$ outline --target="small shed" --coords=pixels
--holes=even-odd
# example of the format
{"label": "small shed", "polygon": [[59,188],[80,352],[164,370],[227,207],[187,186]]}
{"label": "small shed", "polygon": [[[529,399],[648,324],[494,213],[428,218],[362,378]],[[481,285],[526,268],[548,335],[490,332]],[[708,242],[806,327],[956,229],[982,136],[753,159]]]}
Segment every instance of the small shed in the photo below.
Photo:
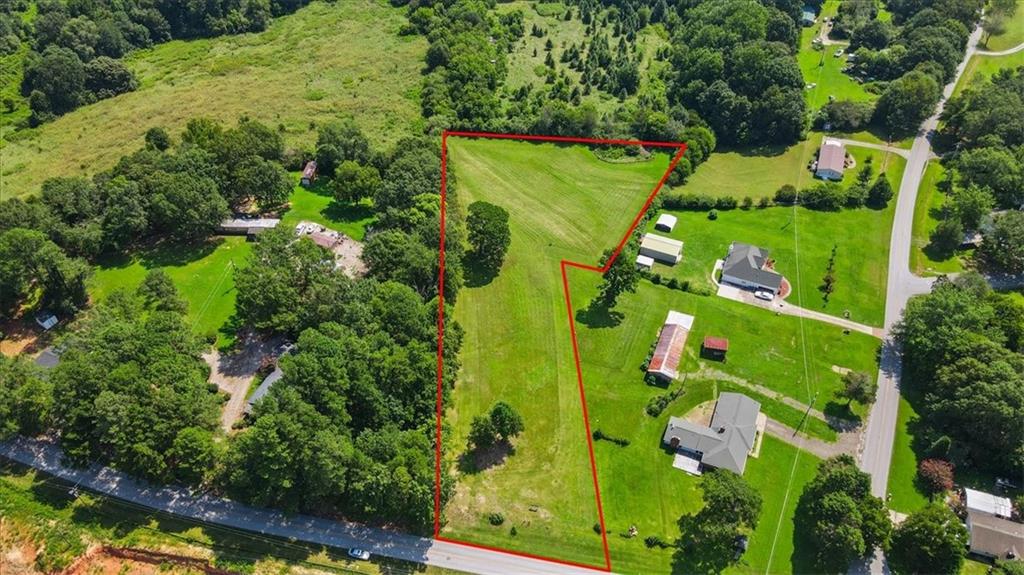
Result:
{"label": "small shed", "polygon": [[302,176],[300,181],[302,185],[308,187],[317,179],[317,163],[311,160],[307,162],[303,170]]}
{"label": "small shed", "polygon": [[724,360],[729,348],[729,340],[726,338],[706,336],[702,343],[702,355],[709,358],[715,359]]}
{"label": "small shed", "polygon": [[655,225],[655,229],[660,231],[671,232],[674,228],[677,222],[677,218],[670,214],[661,214],[658,218]]}
{"label": "small shed", "polygon": [[643,271],[647,271],[651,270],[654,263],[653,258],[647,256],[641,255],[637,255],[635,262],[637,269]]}
{"label": "small shed", "polygon": [[45,332],[51,329],[59,323],[58,319],[52,312],[44,311],[35,316],[35,321]]}

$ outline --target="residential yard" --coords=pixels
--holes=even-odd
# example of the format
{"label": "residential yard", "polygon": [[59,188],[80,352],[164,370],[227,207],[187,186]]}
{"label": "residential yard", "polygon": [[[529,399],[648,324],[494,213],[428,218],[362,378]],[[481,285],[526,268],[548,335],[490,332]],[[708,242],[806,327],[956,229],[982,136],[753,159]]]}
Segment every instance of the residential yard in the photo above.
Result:
{"label": "residential yard", "polygon": [[812,27],[802,28],[801,35],[800,49],[797,59],[806,84],[816,84],[815,88],[805,89],[805,98],[810,110],[816,111],[826,104],[832,96],[837,100],[870,101],[878,100],[879,96],[866,91],[863,84],[858,83],[854,78],[842,72],[847,63],[847,54],[835,57],[835,52],[846,46],[834,45],[824,45],[820,51],[813,48],[812,41],[819,33],[822,19],[819,17],[819,23]]}
{"label": "residential yard", "polygon": [[[594,443],[614,571],[627,573],[678,572],[698,572],[693,558],[674,557],[674,549],[647,549],[643,539],[652,535],[670,543],[680,537],[679,516],[700,510],[701,502],[698,480],[672,467],[672,456],[660,444],[669,417],[682,415],[724,389],[745,392],[737,386],[693,375],[702,367],[726,373],[722,378],[741,378],[807,402],[817,392],[816,408],[823,409],[839,386],[839,375],[832,370],[832,364],[873,371],[876,340],[861,334],[844,335],[838,327],[805,320],[801,336],[800,318],[784,316],[716,297],[697,296],[642,281],[636,293],[624,295],[611,315],[586,311],[599,279],[597,274],[574,270],[570,277],[591,428],[630,442],[625,448],[604,440]],[[801,452],[791,480],[797,449],[767,436],[758,459],[749,459],[744,477],[764,496],[764,506],[758,527],[751,537],[749,550],[731,572],[786,573],[797,571],[803,560],[795,554],[792,517],[803,485],[813,477],[817,458]],[[668,389],[683,387],[686,391],[658,417],[651,417],[643,410],[651,399],[667,392],[667,388],[645,385],[640,368],[669,309],[696,316],[686,344],[682,370],[689,375]],[[705,335],[725,336],[731,341],[726,363],[698,359],[699,347]],[[774,401],[762,408],[774,418],[783,403]],[[634,524],[640,535],[632,539],[621,536]]]}
{"label": "residential yard", "polygon": [[945,170],[936,159],[928,163],[919,191],[915,207],[913,226],[913,242],[910,266],[916,275],[935,275],[961,272],[964,268],[963,260],[970,257],[971,250],[958,251],[958,253],[948,257],[936,252],[930,245],[930,236],[940,221],[943,206],[947,199],[945,194],[938,189],[938,185],[945,176]]}
{"label": "residential yard", "polygon": [[970,84],[992,76],[1001,69],[1012,69],[1024,65],[1024,51],[1009,55],[996,57],[975,55],[971,58],[964,72],[955,89],[954,94],[958,94],[967,88]]}
{"label": "residential yard", "polygon": [[[353,573],[401,575],[415,573],[430,575],[450,574],[455,572],[390,559],[376,558],[368,562],[355,561],[345,557],[345,550],[311,546],[232,529],[224,529],[178,519],[103,497],[85,493],[76,499],[69,496],[70,484],[17,465],[2,463],[0,467],[0,516],[4,517],[4,530],[0,531],[0,549],[7,557],[8,546],[24,540],[34,541],[40,550],[36,567],[50,566],[55,573],[94,543],[148,549],[206,559],[215,567],[234,573],[276,573],[280,575],[330,573]],[[197,571],[168,565],[162,565],[161,572],[176,573],[193,573]],[[130,573],[131,564],[124,564],[121,572]]]}
{"label": "residential yard", "polygon": [[263,33],[184,41],[174,41],[128,56],[127,65],[140,78],[139,90],[86,106],[40,127],[6,135],[3,174],[5,198],[36,193],[42,181],[48,177],[90,174],[107,168],[142,145],[145,130],[160,125],[176,136],[191,117],[206,116],[233,125],[243,114],[282,130],[289,145],[313,145],[316,124],[350,115],[383,147],[416,129],[420,111],[418,91],[427,41],[419,35],[399,36],[397,31],[406,20],[403,8],[394,8],[378,0],[354,0],[346,2],[312,4],[291,15],[275,19]]}
{"label": "residential yard", "polygon": [[1017,10],[1013,17],[1006,20],[1006,30],[1003,34],[991,36],[982,46],[989,51],[1003,51],[1014,47],[1024,42],[1024,0],[1017,0]]}
{"label": "residential yard", "polygon": [[[794,287],[801,286],[786,300],[793,304],[838,316],[848,311],[851,320],[880,327],[884,319],[884,298],[888,261],[888,249],[895,206],[895,199],[883,210],[865,208],[827,212],[782,206],[761,209],[718,211],[718,220],[710,221],[705,212],[673,212],[679,221],[673,232],[657,232],[684,241],[683,260],[674,266],[655,263],[653,273],[688,281],[693,285],[713,289],[711,274],[715,260],[725,258],[730,242],[741,241],[767,248],[776,262],[776,269],[788,278]],[[863,148],[849,148],[861,166],[871,157],[877,173],[888,162],[885,171],[894,190],[898,190],[906,160],[901,157]],[[834,291],[826,302],[819,288],[834,246],[836,250]],[[846,176],[846,186],[853,182],[855,173]],[[802,185],[807,186],[811,182],[809,173]],[[721,155],[715,154],[708,165]],[[654,230],[652,221],[647,230]]]}
{"label": "residential yard", "polygon": [[234,340],[235,327],[232,321],[235,310],[235,291],[233,267],[244,264],[252,246],[242,237],[216,237],[195,246],[163,245],[148,249],[133,257],[120,257],[108,259],[98,264],[88,284],[89,293],[94,300],[101,300],[117,288],[135,289],[150,269],[163,268],[174,282],[178,290],[189,306],[188,314],[195,332],[204,336],[211,335],[216,336],[218,346],[230,345]]}
{"label": "residential yard", "polygon": [[[447,506],[444,536],[595,565],[604,564],[600,537],[591,529],[598,519],[559,264],[562,258],[595,264],[604,249],[615,246],[667,167],[669,156],[660,153],[648,162],[621,164],[602,163],[588,148],[504,141],[452,138],[447,141],[461,208],[476,200],[488,200],[510,211],[511,244],[500,274],[493,279],[471,275],[456,301],[454,317],[466,331],[461,353],[462,367],[446,419],[452,430],[443,440],[456,459],[463,451],[471,418],[487,411],[498,400],[506,401],[522,414],[526,430],[516,443],[515,452],[502,463],[485,471],[463,473],[452,501]],[[501,526],[491,526],[486,515],[500,511],[506,519]]]}
{"label": "residential yard", "polygon": [[900,396],[897,420],[888,484],[890,499],[888,503],[891,509],[903,513],[909,513],[919,510],[929,502],[928,496],[918,488],[916,478],[919,459],[913,448],[913,424],[917,417],[915,410],[906,397]]}
{"label": "residential yard", "polygon": [[731,196],[740,199],[749,196],[756,200],[762,197],[773,197],[778,188],[785,184],[804,185],[812,181],[808,166],[815,157],[821,138],[808,140],[787,148],[721,149],[712,153],[705,163],[700,166],[684,185],[672,191],[708,195],[716,197]]}
{"label": "residential yard", "polygon": [[[301,221],[311,221],[341,232],[358,241],[362,241],[369,226],[375,221],[370,199],[354,204],[337,202],[329,191],[324,185],[316,184],[308,189],[297,184],[290,197],[290,208],[282,216],[280,225],[292,228]],[[294,177],[297,182],[300,175],[295,172]]]}

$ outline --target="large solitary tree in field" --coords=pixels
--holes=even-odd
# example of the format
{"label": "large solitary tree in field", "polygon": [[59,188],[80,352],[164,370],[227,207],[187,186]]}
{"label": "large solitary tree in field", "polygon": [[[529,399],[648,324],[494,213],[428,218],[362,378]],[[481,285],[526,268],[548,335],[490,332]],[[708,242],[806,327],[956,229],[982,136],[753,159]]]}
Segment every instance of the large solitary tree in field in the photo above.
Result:
{"label": "large solitary tree in field", "polygon": [[[635,292],[640,279],[640,275],[634,262],[636,253],[629,249],[623,249],[604,273],[602,282],[599,287],[598,302],[606,308],[613,308],[617,303],[618,297],[623,293],[627,292],[631,293]],[[611,251],[606,251],[602,261],[606,262],[611,256]]]}
{"label": "large solitary tree in field", "polygon": [[492,270],[499,270],[511,241],[508,212],[499,206],[487,202],[477,201],[469,205],[468,209],[469,213],[466,221],[469,241],[472,246],[472,256],[485,267]]}

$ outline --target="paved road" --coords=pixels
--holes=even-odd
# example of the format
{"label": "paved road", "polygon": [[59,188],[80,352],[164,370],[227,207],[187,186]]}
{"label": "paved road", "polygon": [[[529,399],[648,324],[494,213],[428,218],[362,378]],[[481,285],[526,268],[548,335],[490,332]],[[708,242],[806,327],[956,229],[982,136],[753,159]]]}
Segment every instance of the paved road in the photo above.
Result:
{"label": "paved road", "polygon": [[944,88],[943,95],[934,115],[925,121],[911,149],[899,190],[890,244],[885,320],[885,336],[880,364],[878,393],[870,414],[863,453],[861,459],[861,469],[871,474],[873,495],[886,497],[898,406],[901,360],[897,349],[889,334],[892,327],[899,320],[908,300],[912,297],[929,292],[935,278],[921,278],[914,275],[909,268],[914,207],[924,171],[931,154],[930,138],[938,125],[940,114],[974,53],[982,32],[979,26],[971,35],[964,58],[958,67],[954,80]]}
{"label": "paved road", "polygon": [[360,547],[378,555],[472,573],[489,575],[520,574],[528,575],[549,574],[591,575],[596,571],[501,553],[360,525],[301,515],[286,515],[277,511],[250,507],[225,499],[195,493],[180,487],[152,487],[116,470],[95,465],[81,470],[66,467],[61,462],[62,452],[54,442],[40,439],[17,438],[0,443],[0,455],[71,482],[76,482],[83,488],[142,506],[200,522],[244,530],[313,544],[342,548]]}

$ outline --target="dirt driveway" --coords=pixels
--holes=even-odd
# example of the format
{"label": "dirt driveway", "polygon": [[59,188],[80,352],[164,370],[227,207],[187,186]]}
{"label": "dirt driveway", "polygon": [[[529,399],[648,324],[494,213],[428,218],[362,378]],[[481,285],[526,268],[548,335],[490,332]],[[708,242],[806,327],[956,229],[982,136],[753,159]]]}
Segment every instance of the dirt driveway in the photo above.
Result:
{"label": "dirt driveway", "polygon": [[230,394],[230,399],[224,406],[221,419],[221,424],[225,432],[230,432],[234,423],[241,417],[245,406],[247,392],[250,384],[265,359],[275,358],[275,351],[284,343],[284,338],[279,336],[264,341],[254,334],[247,334],[240,339],[240,349],[229,355],[223,355],[215,347],[202,356],[211,369],[210,382],[215,383],[220,390]]}

